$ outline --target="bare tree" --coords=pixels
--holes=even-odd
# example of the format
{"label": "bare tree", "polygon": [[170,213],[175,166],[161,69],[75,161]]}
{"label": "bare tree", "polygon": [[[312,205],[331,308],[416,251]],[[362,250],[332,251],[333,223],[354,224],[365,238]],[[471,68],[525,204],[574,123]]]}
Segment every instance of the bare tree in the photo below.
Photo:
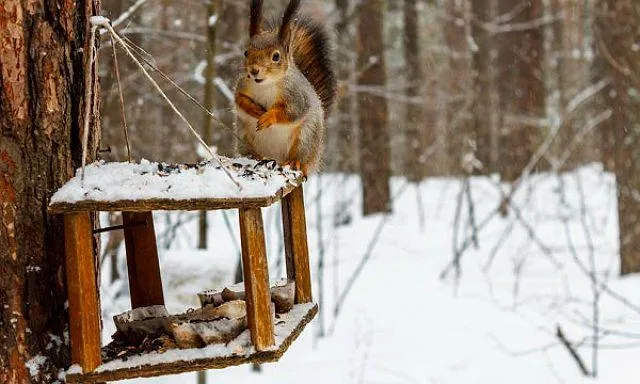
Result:
{"label": "bare tree", "polygon": [[[89,52],[89,16],[99,13],[99,1],[57,2],[26,2],[15,0],[3,0],[0,15],[0,84],[0,302],[0,333],[3,337],[0,352],[0,382],[9,384],[48,383],[58,379],[58,371],[69,364],[69,349],[63,342],[68,323],[65,306],[66,296],[62,231],[62,219],[47,214],[48,200],[52,193],[73,175],[73,170],[80,165],[83,108],[85,101],[85,78],[90,61],[81,52]],[[94,116],[88,152],[92,157],[96,154],[99,134],[98,121]],[[24,364],[37,356],[38,374],[31,375]]]}
{"label": "bare tree", "polygon": [[386,71],[383,28],[384,24],[384,2],[380,0],[371,0],[361,4],[358,17],[358,39],[357,43],[358,61],[358,68],[363,71],[358,77],[358,84],[359,88],[358,101],[360,152],[360,172],[363,188],[363,211],[365,215],[391,211],[389,181],[391,173],[390,166],[390,140],[388,126],[388,107],[384,92],[386,85]]}

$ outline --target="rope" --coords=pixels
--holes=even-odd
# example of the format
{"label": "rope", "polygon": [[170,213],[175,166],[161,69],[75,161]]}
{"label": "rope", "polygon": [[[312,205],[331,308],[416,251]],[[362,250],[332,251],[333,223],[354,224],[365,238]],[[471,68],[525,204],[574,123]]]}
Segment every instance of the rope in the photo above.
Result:
{"label": "rope", "polygon": [[168,97],[162,89],[145,68],[144,66],[131,51],[129,45],[118,35],[110,24],[108,19],[103,17],[93,17],[92,20],[93,25],[92,30],[95,34],[95,29],[99,26],[106,28],[114,39],[121,45],[124,50],[139,68],[173,110],[187,126],[191,132],[210,154],[233,183],[241,190],[242,187],[225,166],[216,154],[211,149],[185,117]]}
{"label": "rope", "polygon": [[110,35],[111,42],[113,54],[114,66],[119,94],[123,126],[128,158],[129,163],[133,162],[132,161],[130,145],[128,133],[128,128],[126,116],[126,112],[123,93],[120,74],[118,61],[117,56],[117,52],[112,35]]}
{"label": "rope", "polygon": [[97,25],[92,25],[89,44],[89,52],[85,64],[85,100],[84,123],[84,128],[82,142],[82,160],[81,185],[84,186],[84,180],[86,159],[89,133],[90,123],[90,113],[94,105],[93,98],[96,92],[92,92],[93,88],[93,65],[95,58],[95,45]]}
{"label": "rope", "polygon": [[132,47],[139,51],[140,56],[139,57],[143,62],[167,81],[183,95],[217,122],[221,126],[228,130],[238,140],[246,143],[245,139],[236,133],[235,130],[228,126],[216,116],[213,112],[208,109],[179,85],[172,79],[148,59],[144,58],[143,54],[153,59],[152,55],[147,52],[142,48],[137,45],[125,36],[123,39],[127,41]]}

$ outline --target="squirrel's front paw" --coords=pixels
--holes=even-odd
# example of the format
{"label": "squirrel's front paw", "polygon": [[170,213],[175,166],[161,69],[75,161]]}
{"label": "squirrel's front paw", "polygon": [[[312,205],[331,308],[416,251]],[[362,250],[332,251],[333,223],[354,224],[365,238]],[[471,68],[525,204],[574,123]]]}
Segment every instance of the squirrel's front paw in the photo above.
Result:
{"label": "squirrel's front paw", "polygon": [[269,127],[276,123],[276,119],[274,114],[269,111],[261,115],[259,119],[258,119],[256,131],[260,131]]}

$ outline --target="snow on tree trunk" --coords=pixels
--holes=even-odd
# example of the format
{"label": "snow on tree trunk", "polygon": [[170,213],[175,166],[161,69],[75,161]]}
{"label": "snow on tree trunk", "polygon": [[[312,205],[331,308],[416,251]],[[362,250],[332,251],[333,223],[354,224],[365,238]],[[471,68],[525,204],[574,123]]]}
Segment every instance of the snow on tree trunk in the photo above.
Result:
{"label": "snow on tree trunk", "polygon": [[[98,13],[99,0],[68,2],[29,2],[14,0],[3,0],[0,6],[0,332],[3,337],[0,346],[0,382],[8,384],[19,383],[43,383],[55,381],[59,370],[70,363],[69,347],[63,343],[67,339],[68,321],[65,307],[66,297],[62,229],[62,218],[47,215],[47,205],[49,196],[69,178],[80,163],[81,122],[84,88],[83,51],[87,52],[88,16]],[[89,155],[96,153],[99,131],[96,127],[90,139]]]}

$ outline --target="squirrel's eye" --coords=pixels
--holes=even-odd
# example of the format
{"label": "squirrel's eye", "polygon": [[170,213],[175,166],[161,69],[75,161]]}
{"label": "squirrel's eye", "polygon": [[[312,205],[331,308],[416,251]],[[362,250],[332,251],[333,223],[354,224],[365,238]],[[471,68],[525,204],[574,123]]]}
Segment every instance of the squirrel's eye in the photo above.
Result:
{"label": "squirrel's eye", "polygon": [[279,52],[277,51],[275,51],[272,56],[272,60],[275,62],[279,62],[281,57]]}
{"label": "squirrel's eye", "polygon": [[244,52],[244,56],[247,57],[248,57],[248,51],[245,50]]}

